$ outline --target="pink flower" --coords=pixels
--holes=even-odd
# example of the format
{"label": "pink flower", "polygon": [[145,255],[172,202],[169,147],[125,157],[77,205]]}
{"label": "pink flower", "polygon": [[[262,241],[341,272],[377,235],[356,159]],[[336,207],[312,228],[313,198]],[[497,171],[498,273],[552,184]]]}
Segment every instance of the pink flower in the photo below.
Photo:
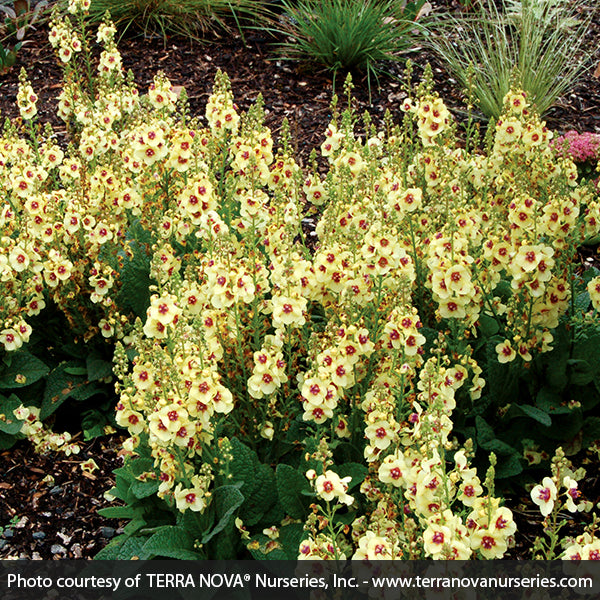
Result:
{"label": "pink flower", "polygon": [[583,163],[589,161],[595,161],[600,159],[600,135],[587,132],[580,134],[572,130],[559,137],[551,144],[553,148],[559,155],[564,157],[569,156],[575,163]]}

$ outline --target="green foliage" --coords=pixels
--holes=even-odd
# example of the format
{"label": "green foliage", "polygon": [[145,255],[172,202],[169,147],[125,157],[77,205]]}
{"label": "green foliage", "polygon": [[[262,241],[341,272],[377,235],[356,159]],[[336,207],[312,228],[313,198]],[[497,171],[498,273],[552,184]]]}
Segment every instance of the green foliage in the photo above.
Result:
{"label": "green foliage", "polygon": [[16,418],[14,411],[21,405],[21,401],[16,395],[12,394],[8,398],[0,394],[0,414],[3,416],[0,419],[0,449],[8,449],[14,444],[22,427],[22,421]]}
{"label": "green foliage", "polygon": [[[5,415],[5,421],[0,423],[0,446],[11,447],[17,439],[21,438],[23,421],[14,419],[14,410],[22,405],[35,410],[40,420],[57,419],[65,426],[76,431],[82,431],[86,440],[104,434],[105,425],[114,425],[113,411],[114,393],[109,382],[112,378],[112,362],[109,348],[101,342],[73,344],[71,335],[62,318],[55,310],[48,309],[43,324],[36,325],[36,330],[27,346],[5,355],[0,365],[0,413]],[[58,410],[67,402],[66,410]],[[37,324],[39,319],[33,319],[32,323]]]}
{"label": "green foliage", "polygon": [[122,253],[122,261],[118,268],[122,285],[120,290],[115,300],[124,314],[132,312],[137,316],[143,318],[150,303],[150,294],[149,287],[153,282],[150,277],[150,259],[149,248],[153,240],[149,232],[146,232],[135,222],[128,232],[129,242],[129,254]]}
{"label": "green foliage", "polygon": [[411,49],[421,33],[422,26],[415,24],[424,0],[411,1],[405,4],[395,0],[368,0],[357,2],[350,0],[301,0],[294,2],[284,0],[285,22],[281,32],[293,41],[281,45],[280,52],[289,57],[304,59],[327,66],[334,71],[355,69],[366,71],[369,84],[372,77],[380,73],[382,61],[397,60],[401,54]]}
{"label": "green foliage", "polygon": [[0,389],[7,389],[24,387],[35,383],[49,373],[49,368],[46,364],[26,350],[22,350],[15,353],[4,356],[5,365],[0,376]]}
{"label": "green foliage", "polygon": [[[590,298],[585,286],[590,279],[598,274],[597,269],[589,269],[582,278],[577,278],[574,287],[573,315],[562,320],[560,325],[554,332],[554,350],[537,356],[530,364],[516,362],[502,364],[498,362],[493,348],[496,342],[495,336],[489,336],[487,358],[481,359],[487,384],[482,398],[472,409],[465,406],[466,416],[462,430],[466,437],[476,431],[477,446],[485,452],[481,458],[491,451],[502,457],[495,477],[509,481],[513,485],[531,480],[531,469],[537,469],[542,455],[548,460],[558,446],[562,446],[568,455],[574,455],[598,439],[600,432],[597,413],[600,402],[600,325],[591,310]],[[474,429],[470,425],[474,416]]]}
{"label": "green foliage", "polygon": [[[130,559],[136,556],[142,559],[161,555],[157,548],[157,540],[163,539],[165,548],[163,556],[169,557],[173,550],[170,539],[181,541],[181,536],[176,532],[171,535],[163,533],[150,544],[147,551],[144,547],[156,533],[176,526],[174,516],[167,511],[156,495],[157,485],[156,476],[153,470],[153,461],[148,457],[143,456],[134,460],[128,459],[124,466],[114,471],[115,485],[111,492],[117,499],[122,501],[125,505],[101,509],[99,513],[108,518],[130,519],[121,536],[117,536],[96,558],[110,560]],[[188,547],[179,545],[179,550],[191,549],[191,542]]]}
{"label": "green foliage", "polygon": [[239,30],[241,26],[267,22],[269,13],[263,0],[96,0],[92,0],[90,11],[90,18],[98,22],[102,21],[108,11],[117,26],[123,30],[137,30],[148,36],[157,35],[165,38],[170,35],[179,35],[190,38],[196,39],[214,30],[230,30],[230,23],[235,23]]}
{"label": "green foliage", "polygon": [[545,113],[561,95],[571,88],[587,66],[587,58],[593,49],[586,49],[585,35],[590,21],[582,18],[576,6],[570,3],[539,0],[526,0],[517,3],[506,0],[499,9],[493,0],[482,0],[475,14],[453,15],[447,13],[440,16],[431,44],[445,62],[449,71],[466,88],[472,89],[480,108],[486,116],[497,119],[502,112],[504,95],[515,85],[521,87],[540,114]]}
{"label": "green foliage", "polygon": [[306,499],[302,494],[310,489],[305,476],[289,465],[281,464],[277,468],[276,474],[277,486],[277,493],[281,504],[286,514],[289,514],[292,518],[301,519],[306,516],[307,510],[307,504]]}
{"label": "green foliage", "polygon": [[[237,439],[221,440],[221,451],[214,459],[222,467],[209,498],[207,507],[202,513],[190,511],[180,512],[175,506],[171,495],[160,501],[156,495],[160,474],[149,455],[143,434],[138,456],[128,458],[124,467],[115,470],[115,487],[109,492],[124,504],[99,510],[101,516],[129,520],[124,533],[113,540],[96,558],[101,559],[148,559],[162,557],[186,560],[205,558],[233,559],[244,555],[238,533],[267,528],[286,518],[289,522],[278,528],[278,536],[275,541],[263,533],[253,535],[246,548],[254,558],[273,560],[292,560],[296,558],[299,544],[305,534],[302,522],[310,513],[309,504],[315,495],[305,475],[306,467],[298,469],[283,462],[274,467],[261,462],[255,452]],[[344,477],[352,477],[348,489],[357,488],[368,472],[364,465],[349,463],[335,468]],[[336,515],[335,521],[344,520],[343,515]]]}
{"label": "green foliage", "polygon": [[22,42],[19,42],[11,48],[0,43],[0,74],[8,70],[15,65],[18,51],[22,48]]}
{"label": "green foliage", "polygon": [[[8,70],[15,65],[18,53],[26,41],[24,40],[26,33],[29,28],[34,28],[34,23],[41,19],[49,3],[45,0],[38,2],[32,8],[29,0],[16,0],[12,6],[4,5],[0,5],[0,12],[4,14],[4,21],[0,26],[0,74]],[[13,37],[16,41],[13,45],[9,42]]]}

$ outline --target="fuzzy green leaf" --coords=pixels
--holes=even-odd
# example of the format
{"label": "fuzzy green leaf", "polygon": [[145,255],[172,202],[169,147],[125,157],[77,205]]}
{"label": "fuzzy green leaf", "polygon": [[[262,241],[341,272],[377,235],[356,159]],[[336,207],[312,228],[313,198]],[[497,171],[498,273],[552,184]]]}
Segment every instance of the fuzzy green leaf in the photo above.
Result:
{"label": "fuzzy green leaf", "polygon": [[244,482],[240,490],[249,498],[258,485],[257,478],[257,471],[260,467],[260,463],[255,452],[236,438],[232,438],[231,441],[233,459],[230,463],[230,472],[233,477],[233,482]]}
{"label": "fuzzy green leaf", "polygon": [[116,298],[116,302],[123,312],[127,312],[131,311],[141,318],[145,318],[146,310],[150,304],[150,293],[149,288],[152,283],[150,276],[150,258],[145,246],[135,240],[131,240],[130,244],[130,248],[133,253],[132,259],[129,256],[124,259],[124,265],[120,273],[122,284],[121,288]]}
{"label": "fuzzy green leaf", "polygon": [[538,393],[536,399],[536,405],[538,408],[552,417],[553,415],[568,414],[572,411],[570,408],[564,404],[561,395],[550,388],[544,386]]}
{"label": "fuzzy green leaf", "polygon": [[120,560],[143,559],[147,558],[143,550],[144,545],[147,541],[147,537],[130,537],[123,535],[113,540],[102,550],[95,556],[95,560]]}
{"label": "fuzzy green leaf", "polygon": [[499,330],[499,326],[495,318],[488,315],[482,314],[479,318],[479,329],[481,333],[485,338],[489,338],[497,334]]}
{"label": "fuzzy green leaf", "polygon": [[4,416],[0,420],[0,432],[9,435],[15,435],[21,431],[23,421],[16,418],[13,411],[21,405],[21,400],[16,395],[12,394],[8,399],[0,395],[0,414]]}
{"label": "fuzzy green leaf", "polygon": [[588,447],[594,442],[600,439],[600,417],[589,417],[585,419],[583,427],[583,438],[582,443],[584,447]]}
{"label": "fuzzy green leaf", "polygon": [[552,424],[552,420],[550,416],[544,411],[540,409],[530,405],[514,405],[519,409],[526,415],[538,422],[547,427]]}
{"label": "fuzzy green leaf", "polygon": [[356,463],[344,463],[346,464],[337,465],[332,468],[341,478],[351,476],[352,478],[347,489],[351,490],[362,483],[368,472],[368,468],[362,464]]}
{"label": "fuzzy green leaf", "polygon": [[249,496],[245,494],[246,500],[241,508],[239,515],[246,526],[252,526],[259,522],[263,516],[272,506],[277,501],[276,482],[274,471],[267,465],[261,463],[256,471],[256,485],[253,493]]}
{"label": "fuzzy green leaf", "polygon": [[55,368],[48,376],[45,389],[40,412],[40,419],[44,420],[58,409],[66,399],[72,396],[76,389],[86,384],[84,377],[68,374],[67,369],[80,366],[79,361],[68,361]]}
{"label": "fuzzy green leaf", "polygon": [[[24,350],[20,350],[9,355],[10,360],[10,364],[0,370],[0,389],[11,389],[20,388],[31,384],[39,380],[44,377],[49,373],[50,369],[46,364],[35,356]],[[17,382],[17,376],[22,376],[26,379],[22,382]]]}
{"label": "fuzzy green leaf", "polygon": [[229,485],[230,486],[222,486],[216,489],[213,493],[213,501],[215,508],[218,521],[214,528],[202,538],[202,543],[204,544],[211,540],[214,536],[224,530],[231,521],[236,510],[241,506],[244,501],[244,496],[237,487]]}
{"label": "fuzzy green leaf", "polygon": [[499,479],[514,477],[523,471],[523,467],[520,458],[517,454],[510,454],[512,455],[498,457],[498,463],[496,467],[496,478]]}
{"label": "fuzzy green leaf", "polygon": [[136,478],[142,474],[148,472],[154,472],[154,461],[149,458],[135,458],[128,461],[126,465],[128,472],[132,474]]}
{"label": "fuzzy green leaf", "polygon": [[136,517],[138,513],[133,507],[129,506],[117,506],[113,507],[106,507],[98,510],[97,513],[102,516],[107,518],[124,519],[132,519]]}
{"label": "fuzzy green leaf", "polygon": [[305,500],[302,494],[305,491],[311,491],[306,477],[291,466],[284,464],[278,464],[276,471],[276,477],[277,491],[279,499],[284,511],[291,517],[296,519],[300,519],[306,516],[307,509]]}
{"label": "fuzzy green leaf", "polygon": [[150,558],[155,557],[163,557],[181,560],[196,560],[200,557],[193,549],[194,539],[183,527],[171,526],[155,533],[147,540],[142,549],[143,553]]}
{"label": "fuzzy green leaf", "polygon": [[136,481],[131,484],[131,491],[137,499],[142,499],[147,497],[152,496],[158,491],[159,486],[159,482],[155,479],[154,480],[144,481]]}
{"label": "fuzzy green leaf", "polygon": [[14,435],[10,435],[2,432],[0,432],[0,450],[5,450],[10,448],[16,443],[17,439]]}
{"label": "fuzzy green leaf", "polygon": [[299,545],[306,536],[303,523],[291,523],[284,526],[279,530],[279,540],[283,547],[287,560],[297,560]]}
{"label": "fuzzy green leaf", "polygon": [[86,367],[78,366],[73,366],[69,367],[64,367],[63,370],[67,375],[71,375],[85,377],[87,374],[87,369]]}
{"label": "fuzzy green leaf", "polygon": [[113,367],[112,362],[104,359],[94,354],[90,354],[87,358],[86,363],[87,375],[88,381],[96,381],[111,376]]}
{"label": "fuzzy green leaf", "polygon": [[476,417],[477,441],[480,447],[487,451],[502,455],[509,455],[514,453],[517,451],[506,443],[496,438],[495,432],[486,422],[481,416]]}
{"label": "fuzzy green leaf", "polygon": [[199,539],[210,529],[214,521],[214,511],[210,507],[203,512],[200,513],[189,510],[179,514],[177,518],[177,525],[183,528],[191,534],[194,538]]}
{"label": "fuzzy green leaf", "polygon": [[82,421],[81,425],[84,435],[84,440],[87,441],[104,435],[104,428],[109,422],[103,412],[96,410],[90,410],[82,413]]}

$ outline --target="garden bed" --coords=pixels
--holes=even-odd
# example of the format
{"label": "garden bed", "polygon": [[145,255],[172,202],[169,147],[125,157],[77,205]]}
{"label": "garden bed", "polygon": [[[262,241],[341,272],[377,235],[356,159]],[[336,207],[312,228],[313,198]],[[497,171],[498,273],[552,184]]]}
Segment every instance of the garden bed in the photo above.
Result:
{"label": "garden bed", "polygon": [[[211,92],[215,74],[219,68],[229,75],[240,109],[247,110],[260,93],[265,98],[266,123],[277,135],[283,118],[290,119],[293,143],[302,157],[307,158],[311,150],[321,145],[323,126],[330,118],[330,102],[334,92],[330,70],[278,57],[275,49],[277,38],[251,31],[241,35],[234,32],[207,39],[203,45],[184,38],[161,38],[127,37],[119,42],[124,68],[133,70],[136,84],[142,89],[148,88],[158,70],[163,71],[174,85],[184,86],[190,100],[191,115],[203,114],[205,104]],[[54,53],[48,42],[46,28],[29,34],[31,42],[20,49],[18,66],[0,77],[0,114],[13,119],[19,113],[15,104],[19,67],[24,66],[40,100],[40,118],[62,127],[56,116],[56,96],[60,86],[61,70]],[[591,70],[544,116],[549,128],[560,134],[572,130],[600,133],[600,74]],[[390,110],[396,121],[401,114],[400,105],[405,95],[401,87],[405,65],[401,62],[386,64],[378,85],[373,85],[370,103],[366,80],[359,72],[353,94],[358,114],[368,109],[375,118],[382,118],[386,110]],[[464,96],[460,88],[447,73],[439,59],[432,53],[417,49],[407,55],[416,65],[415,80],[419,77],[426,63],[433,66],[435,88],[451,107],[464,111]],[[600,18],[593,18],[585,46],[600,47]],[[458,5],[450,0],[438,0],[432,3],[435,11],[456,10]],[[344,76],[338,75],[336,92],[341,93]]]}
{"label": "garden bed", "polygon": [[[260,92],[264,97],[265,123],[278,138],[284,117],[290,122],[290,139],[300,166],[308,166],[310,150],[321,146],[324,129],[331,119],[330,105],[333,89],[329,72],[275,58],[269,50],[270,38],[251,31],[243,38],[236,33],[212,39],[202,46],[177,38],[162,39],[124,38],[119,45],[125,69],[133,69],[136,82],[142,91],[151,84],[157,71],[162,70],[174,86],[185,86],[192,116],[201,115],[212,92],[215,75],[220,68],[229,75],[235,99],[241,110],[250,109]],[[0,490],[0,517],[5,528],[0,543],[0,558],[87,558],[93,556],[116,534],[122,533],[123,522],[101,518],[94,512],[108,503],[103,494],[115,483],[111,471],[121,464],[118,436],[84,443],[82,454],[57,460],[52,456],[36,454],[22,443],[0,455],[0,466],[5,474]],[[56,117],[56,95],[61,90],[60,73],[53,51],[45,41],[43,27],[19,53],[19,60],[28,67],[29,80],[39,97],[39,119],[53,123],[59,142],[66,140],[67,129]],[[544,117],[550,129],[562,133],[573,129],[600,133],[600,79],[591,72]],[[370,99],[364,79],[356,78],[352,101],[358,115],[368,109],[377,125],[382,123],[384,113],[389,110],[395,122],[402,120],[401,104],[405,97],[402,85],[403,66],[391,63],[388,74],[382,76]],[[530,500],[517,492],[507,497],[523,537],[507,556],[527,559],[534,538],[541,533],[541,516],[526,503]],[[434,87],[452,108],[459,108],[463,99],[460,91],[435,57],[418,49],[409,57],[416,63],[415,80],[421,76],[428,61],[433,65]],[[14,118],[18,113],[15,101],[18,84],[17,68],[0,77],[0,111],[3,116]],[[598,458],[592,456],[587,466],[589,477],[579,486],[585,497],[595,505],[600,499],[598,480]],[[579,273],[589,266],[600,264],[596,246],[579,249]],[[589,33],[591,44],[600,41],[600,26],[597,21]],[[99,468],[88,474],[81,467],[91,457]],[[585,516],[573,524],[572,533],[591,520]],[[339,75],[337,92],[341,93],[343,78]],[[449,8],[444,2],[433,9]],[[44,480],[49,472],[55,480]]]}

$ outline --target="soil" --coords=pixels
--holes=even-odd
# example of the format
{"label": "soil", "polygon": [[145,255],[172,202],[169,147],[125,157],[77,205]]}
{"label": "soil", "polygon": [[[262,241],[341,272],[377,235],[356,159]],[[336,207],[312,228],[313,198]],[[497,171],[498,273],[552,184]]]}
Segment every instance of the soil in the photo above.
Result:
{"label": "soil", "polygon": [[[191,115],[202,115],[218,68],[229,75],[238,107],[245,111],[262,93],[266,111],[266,123],[277,136],[284,118],[290,121],[293,142],[301,162],[306,163],[311,149],[319,146],[330,117],[330,104],[334,89],[331,73],[325,69],[282,59],[273,53],[273,39],[258,32],[246,32],[244,38],[236,33],[216,35],[200,44],[181,38],[146,38],[141,36],[122,39],[119,44],[124,67],[132,70],[140,90],[146,90],[158,71],[162,70],[174,85],[186,87]],[[0,558],[89,558],[96,554],[119,531],[120,523],[99,517],[97,509],[107,504],[103,494],[113,485],[112,471],[122,463],[119,455],[119,435],[84,443],[78,456],[38,455],[24,442],[0,454]],[[20,50],[16,67],[0,76],[0,114],[11,119],[19,116],[15,101],[20,66],[24,66],[39,98],[38,108],[40,121],[52,123],[58,138],[64,140],[66,133],[64,124],[55,117],[56,99],[61,87],[61,72],[44,28],[27,32],[28,43]],[[600,133],[600,56],[596,56],[597,70],[594,64],[569,93],[560,99],[545,117],[549,127],[560,134],[572,129]],[[396,121],[401,117],[403,62],[386,65],[386,72],[372,88],[370,98],[365,77],[355,74],[354,103],[360,114],[368,109],[377,123],[388,109]],[[462,108],[462,92],[432,54],[416,48],[409,56],[414,63],[417,78],[428,61],[432,65],[436,89],[452,110]],[[515,500],[515,513],[525,538],[531,538],[541,531],[539,513],[520,508]],[[596,18],[588,35],[590,47],[600,48],[600,18]],[[433,10],[460,10],[460,5],[453,0],[432,0]],[[597,248],[582,251],[582,262],[598,264]],[[81,470],[81,463],[92,457],[100,468],[90,474]],[[341,94],[344,74],[337,74],[335,91]],[[599,501],[597,476],[590,501]],[[522,542],[512,553],[513,557],[524,558]]]}
{"label": "soil", "polygon": [[[0,470],[2,477],[0,484],[0,559],[15,558],[40,559],[74,559],[91,558],[107,544],[111,538],[120,533],[118,521],[104,518],[97,514],[98,509],[109,504],[103,494],[114,486],[113,470],[123,465],[119,453],[122,436],[114,435],[106,438],[99,438],[83,444],[80,454],[68,456],[56,453],[42,455],[35,452],[32,445],[24,441],[0,454]],[[81,465],[92,458],[99,468],[88,473]]]}

